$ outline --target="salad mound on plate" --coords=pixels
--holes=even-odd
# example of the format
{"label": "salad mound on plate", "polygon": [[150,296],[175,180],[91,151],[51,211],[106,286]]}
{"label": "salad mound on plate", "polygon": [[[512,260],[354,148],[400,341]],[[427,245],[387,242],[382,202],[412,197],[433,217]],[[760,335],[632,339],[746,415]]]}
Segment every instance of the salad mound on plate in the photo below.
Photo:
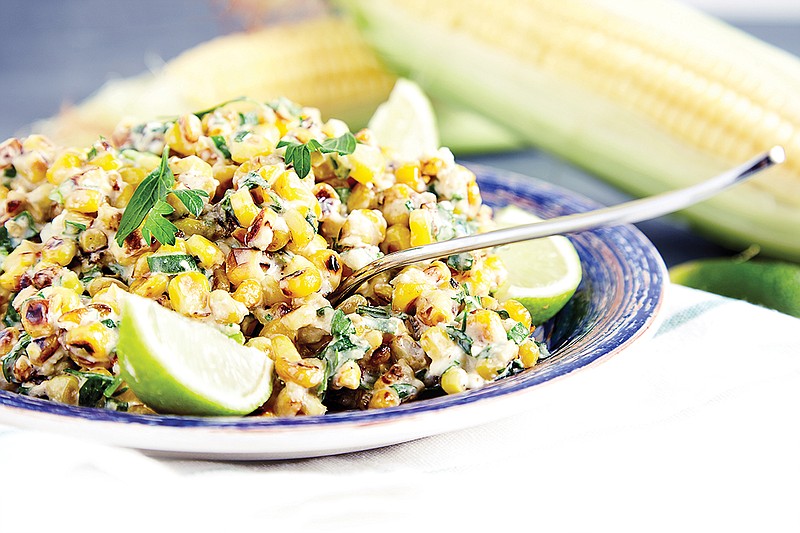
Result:
{"label": "salad mound on plate", "polygon": [[120,125],[112,136],[83,149],[57,147],[39,134],[0,143],[0,251],[0,314],[5,328],[0,333],[0,388],[68,404],[137,412],[153,412],[121,378],[116,351],[122,299],[130,292],[218,330],[234,341],[259,350],[274,362],[272,395],[254,414],[285,416],[322,414],[330,410],[392,407],[440,391],[450,394],[476,388],[534,365],[540,353],[528,310],[516,300],[500,302],[492,296],[508,276],[499,256],[489,249],[461,254],[377,276],[335,310],[326,298],[346,275],[388,252],[491,229],[491,210],[482,203],[475,176],[443,148],[408,159],[376,144],[369,130],[352,133],[341,120],[322,120],[319,111],[281,99],[267,104],[241,98],[214,108],[168,120]]}

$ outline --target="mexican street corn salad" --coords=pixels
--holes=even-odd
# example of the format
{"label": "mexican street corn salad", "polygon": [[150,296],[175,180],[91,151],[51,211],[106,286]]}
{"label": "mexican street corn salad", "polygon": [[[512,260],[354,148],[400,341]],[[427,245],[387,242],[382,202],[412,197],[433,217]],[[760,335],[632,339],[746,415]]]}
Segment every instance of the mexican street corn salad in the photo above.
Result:
{"label": "mexican street corn salad", "polygon": [[443,392],[453,394],[476,388],[534,365],[545,347],[533,339],[529,310],[515,300],[500,302],[492,296],[508,275],[499,257],[489,249],[461,254],[377,276],[335,309],[326,298],[343,277],[388,252],[491,229],[491,209],[483,204],[474,173],[456,163],[446,148],[405,160],[376,143],[367,129],[352,134],[342,120],[322,120],[319,111],[282,99],[267,104],[239,98],[202,112],[141,124],[122,123],[110,139],[101,138],[85,150],[58,147],[39,134],[0,143],[0,252],[0,315],[5,329],[0,332],[0,388],[62,403],[142,413],[153,413],[121,379],[116,354],[121,302],[127,293],[138,295],[223,332],[233,341],[260,350],[274,362],[273,393],[253,414],[267,416],[319,415],[328,411],[390,407]]}

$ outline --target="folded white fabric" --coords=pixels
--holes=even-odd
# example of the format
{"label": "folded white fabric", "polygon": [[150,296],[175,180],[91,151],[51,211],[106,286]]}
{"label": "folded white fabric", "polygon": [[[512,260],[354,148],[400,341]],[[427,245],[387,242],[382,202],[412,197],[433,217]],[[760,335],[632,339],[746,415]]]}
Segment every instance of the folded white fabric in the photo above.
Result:
{"label": "folded white fabric", "polygon": [[136,452],[43,433],[0,428],[0,453],[5,490],[0,505],[2,521],[41,522],[37,509],[48,509],[48,516],[74,519],[75,509],[91,509],[94,516],[114,521],[115,529],[154,521],[204,530],[257,523],[263,530],[281,526],[289,531],[400,530],[437,527],[472,529],[521,527],[546,531],[797,531],[800,527],[800,423],[800,321],[785,314],[673,285],[655,335],[601,364],[542,387],[524,398],[530,404],[525,412],[496,423],[377,450],[324,458],[272,463],[234,463],[154,459]]}

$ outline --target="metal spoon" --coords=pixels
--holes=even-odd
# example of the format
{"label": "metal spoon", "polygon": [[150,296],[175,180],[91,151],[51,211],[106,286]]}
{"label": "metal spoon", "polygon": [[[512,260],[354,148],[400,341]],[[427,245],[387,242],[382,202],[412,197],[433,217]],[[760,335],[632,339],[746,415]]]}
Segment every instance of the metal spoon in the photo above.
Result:
{"label": "metal spoon", "polygon": [[688,187],[596,210],[554,218],[529,224],[419,246],[388,254],[370,263],[344,279],[337,289],[328,295],[329,302],[335,306],[353,293],[368,279],[387,270],[401,267],[411,264],[483,248],[494,247],[527,240],[647,220],[677,211],[706,199],[774,165],[785,161],[785,152],[782,147],[776,146],[741,165],[709,179]]}

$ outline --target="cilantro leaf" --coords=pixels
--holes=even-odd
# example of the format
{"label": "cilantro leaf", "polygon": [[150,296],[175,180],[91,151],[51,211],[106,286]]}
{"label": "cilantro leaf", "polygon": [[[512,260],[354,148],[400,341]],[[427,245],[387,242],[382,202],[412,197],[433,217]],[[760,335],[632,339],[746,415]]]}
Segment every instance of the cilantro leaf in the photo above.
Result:
{"label": "cilantro leaf", "polygon": [[251,171],[246,175],[244,179],[240,183],[240,187],[247,187],[248,189],[252,189],[257,187],[261,187],[265,189],[269,188],[268,182],[259,174],[255,171]]}
{"label": "cilantro leaf", "polygon": [[175,211],[170,205],[163,200],[158,199],[153,207],[146,216],[142,229],[142,235],[146,242],[150,243],[153,236],[162,244],[167,244],[172,245],[176,243],[175,238],[178,228],[163,216],[170,214]]}
{"label": "cilantro leaf", "polygon": [[418,390],[413,385],[405,383],[396,383],[389,386],[397,392],[399,398],[402,400],[416,394]]}
{"label": "cilantro leaf", "polygon": [[210,136],[216,146],[225,158],[229,160],[231,159],[231,154],[224,137],[220,135]]}
{"label": "cilantro leaf", "polygon": [[507,338],[512,341],[519,345],[526,339],[530,332],[522,323],[518,322],[507,332]]}
{"label": "cilantro leaf", "polygon": [[209,194],[205,191],[200,189],[185,189],[183,190],[175,190],[171,191],[181,202],[195,217],[199,216],[202,211],[204,205],[203,198],[209,198]]}
{"label": "cilantro leaf", "polygon": [[325,139],[319,149],[322,153],[337,153],[340,155],[345,155],[352,154],[355,150],[357,144],[357,140],[352,133],[347,132],[339,137],[326,139]]}
{"label": "cilantro leaf", "polygon": [[471,338],[467,336],[465,332],[458,329],[452,326],[445,326],[445,329],[448,335],[467,355],[471,355],[471,351],[473,342]]}
{"label": "cilantro leaf", "polygon": [[122,216],[115,240],[122,247],[125,239],[140,226],[156,203],[164,198],[174,182],[174,176],[168,165],[169,147],[165,145],[160,166],[148,175],[139,185],[134,192]]}

